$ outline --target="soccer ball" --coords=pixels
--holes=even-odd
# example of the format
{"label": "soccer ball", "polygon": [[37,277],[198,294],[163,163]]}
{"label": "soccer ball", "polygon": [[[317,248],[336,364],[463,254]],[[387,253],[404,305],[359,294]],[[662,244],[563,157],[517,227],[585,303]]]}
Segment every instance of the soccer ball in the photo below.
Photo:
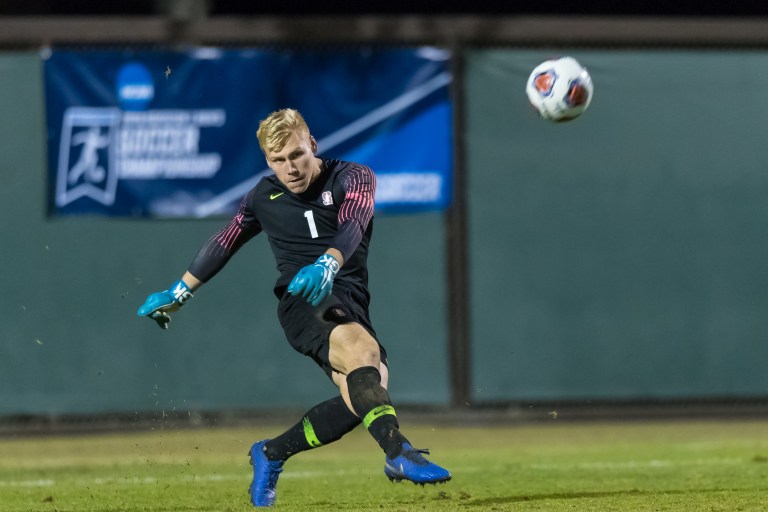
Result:
{"label": "soccer ball", "polygon": [[526,92],[530,102],[542,118],[555,122],[559,122],[571,120],[582,114],[590,104],[593,93],[593,84],[588,71],[573,58],[568,56],[545,61],[534,68],[529,77],[526,86]]}

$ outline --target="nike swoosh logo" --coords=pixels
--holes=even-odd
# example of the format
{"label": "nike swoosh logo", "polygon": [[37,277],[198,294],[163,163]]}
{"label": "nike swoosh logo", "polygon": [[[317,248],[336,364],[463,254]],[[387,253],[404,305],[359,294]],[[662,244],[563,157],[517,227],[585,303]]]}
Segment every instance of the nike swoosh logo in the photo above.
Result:
{"label": "nike swoosh logo", "polygon": [[399,470],[386,462],[385,461],[385,466],[393,472],[402,474],[403,472],[403,466],[401,462],[400,466],[400,470]]}
{"label": "nike swoosh logo", "polygon": [[275,194],[271,194],[270,196],[270,200],[273,200],[280,196],[284,194],[284,192],[282,192]]}

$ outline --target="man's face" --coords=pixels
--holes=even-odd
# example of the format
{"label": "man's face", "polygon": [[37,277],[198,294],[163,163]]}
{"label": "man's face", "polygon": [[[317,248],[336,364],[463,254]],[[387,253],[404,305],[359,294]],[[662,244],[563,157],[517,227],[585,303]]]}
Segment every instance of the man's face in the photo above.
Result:
{"label": "man's face", "polygon": [[299,194],[304,192],[319,174],[320,170],[320,163],[314,154],[317,149],[317,144],[312,136],[294,132],[284,147],[279,151],[264,151],[268,165],[275,173],[277,177],[291,192]]}

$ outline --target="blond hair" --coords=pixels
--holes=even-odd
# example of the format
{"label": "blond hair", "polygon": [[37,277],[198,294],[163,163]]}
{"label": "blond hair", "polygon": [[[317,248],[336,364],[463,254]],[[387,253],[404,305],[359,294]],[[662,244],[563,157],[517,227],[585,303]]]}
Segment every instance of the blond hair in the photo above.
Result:
{"label": "blond hair", "polygon": [[305,136],[309,136],[309,129],[307,124],[302,115],[296,110],[288,108],[273,112],[267,117],[260,122],[259,127],[256,134],[262,151],[266,154],[267,151],[277,152],[281,151],[286,144],[293,133],[297,132],[301,135]]}

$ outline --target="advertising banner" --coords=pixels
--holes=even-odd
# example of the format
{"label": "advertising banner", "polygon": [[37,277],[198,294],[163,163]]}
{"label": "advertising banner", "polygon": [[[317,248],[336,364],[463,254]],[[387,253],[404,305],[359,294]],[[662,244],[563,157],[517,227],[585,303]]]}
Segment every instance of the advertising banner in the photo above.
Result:
{"label": "advertising banner", "polygon": [[436,47],[401,49],[243,49],[195,48],[188,51],[87,50],[46,50],[44,61],[51,214],[56,215],[82,214],[139,217],[203,217],[233,213],[241,197],[269,172],[255,136],[259,121],[273,111],[290,106],[302,112],[319,144],[319,155],[364,163],[377,173],[376,209],[385,212],[440,210],[451,202],[452,116],[449,90],[451,79],[448,51]]}

